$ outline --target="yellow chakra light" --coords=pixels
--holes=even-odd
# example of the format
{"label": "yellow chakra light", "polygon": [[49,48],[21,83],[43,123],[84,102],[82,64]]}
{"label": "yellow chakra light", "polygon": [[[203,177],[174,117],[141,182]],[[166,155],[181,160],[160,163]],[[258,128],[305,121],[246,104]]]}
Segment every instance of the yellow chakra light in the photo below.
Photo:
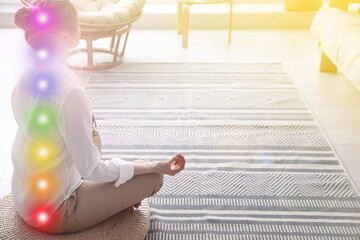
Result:
{"label": "yellow chakra light", "polygon": [[29,159],[31,163],[36,165],[39,166],[45,166],[52,163],[54,159],[56,152],[56,148],[55,144],[50,141],[43,140],[35,143],[31,144],[29,148]]}

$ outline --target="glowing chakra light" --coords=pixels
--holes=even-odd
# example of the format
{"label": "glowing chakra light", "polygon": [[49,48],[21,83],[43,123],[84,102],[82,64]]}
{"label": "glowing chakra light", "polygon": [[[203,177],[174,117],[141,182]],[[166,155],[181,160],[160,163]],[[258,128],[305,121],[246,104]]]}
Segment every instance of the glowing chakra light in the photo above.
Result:
{"label": "glowing chakra light", "polygon": [[38,189],[42,191],[46,190],[48,187],[48,182],[44,179],[40,179],[37,184]]}
{"label": "glowing chakra light", "polygon": [[[56,69],[53,69],[49,67],[49,68],[38,69],[33,72],[30,77],[31,90],[31,94],[35,96],[43,99],[46,100],[50,97],[53,96],[59,92],[59,84],[61,83],[61,79],[58,77],[58,73]],[[39,64],[46,67],[46,64],[42,63]]]}
{"label": "glowing chakra light", "polygon": [[53,10],[45,7],[41,7],[43,8],[38,8],[33,10],[29,16],[28,18],[28,22],[32,28],[39,30],[46,30],[50,29],[54,26],[56,18],[56,11]]}
{"label": "glowing chakra light", "polygon": [[38,156],[41,158],[46,158],[46,157],[48,154],[48,150],[44,147],[40,147],[38,151]]}
{"label": "glowing chakra light", "polygon": [[49,197],[53,196],[56,191],[57,191],[59,186],[58,181],[58,177],[56,173],[54,172],[49,172],[43,171],[41,172],[33,173],[29,178],[27,182],[29,184],[29,188],[31,192],[34,197],[39,199],[39,201],[47,199]]}
{"label": "glowing chakra light", "polygon": [[48,89],[49,84],[47,80],[45,79],[40,79],[37,84],[38,89],[42,91],[44,91]]}
{"label": "glowing chakra light", "polygon": [[41,227],[44,228],[42,229],[51,228],[57,224],[59,219],[55,216],[52,214],[55,210],[54,206],[47,205],[47,201],[40,201],[36,203],[33,203],[29,206],[27,214],[31,225],[35,227]]}
{"label": "glowing chakra light", "polygon": [[39,105],[30,110],[28,117],[29,117],[29,126],[33,133],[34,134],[38,135],[49,134],[52,129],[55,129],[56,123],[56,111],[54,107],[46,105]]}
{"label": "glowing chakra light", "polygon": [[49,140],[43,140],[43,141],[36,143],[30,144],[29,147],[29,153],[28,158],[31,163],[35,166],[41,167],[42,166],[46,166],[50,164],[54,161],[56,154],[56,145]]}
{"label": "glowing chakra light", "polygon": [[37,56],[42,60],[43,60],[47,59],[49,54],[47,50],[45,49],[41,49],[37,52]]}
{"label": "glowing chakra light", "polygon": [[39,13],[38,17],[38,21],[40,24],[44,24],[48,22],[48,15],[46,13],[42,12],[40,13]]}
{"label": "glowing chakra light", "polygon": [[42,211],[43,212],[39,212],[37,217],[39,222],[43,224],[47,222],[49,218],[48,214],[46,212]]}
{"label": "glowing chakra light", "polygon": [[39,123],[42,124],[46,124],[48,122],[48,118],[46,114],[41,114],[38,118]]}

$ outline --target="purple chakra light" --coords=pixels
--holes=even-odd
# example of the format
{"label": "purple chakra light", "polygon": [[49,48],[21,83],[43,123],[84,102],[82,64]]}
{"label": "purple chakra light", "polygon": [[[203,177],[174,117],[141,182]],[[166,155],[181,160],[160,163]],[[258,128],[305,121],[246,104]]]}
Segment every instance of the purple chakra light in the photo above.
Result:
{"label": "purple chakra light", "polygon": [[45,97],[49,97],[50,95],[55,93],[58,84],[56,80],[55,74],[51,73],[47,71],[42,71],[44,72],[39,72],[33,75],[31,81],[32,88],[35,95]]}

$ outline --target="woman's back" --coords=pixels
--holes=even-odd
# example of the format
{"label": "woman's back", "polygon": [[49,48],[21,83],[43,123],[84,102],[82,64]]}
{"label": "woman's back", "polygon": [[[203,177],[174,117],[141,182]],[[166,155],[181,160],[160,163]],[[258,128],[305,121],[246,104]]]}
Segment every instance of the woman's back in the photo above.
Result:
{"label": "woman's back", "polygon": [[[65,199],[81,184],[81,177],[74,164],[71,158],[63,137],[65,129],[63,115],[65,99],[73,92],[83,91],[77,83],[76,75],[70,71],[66,66],[59,65],[48,66],[44,69],[38,68],[30,70],[21,77],[12,94],[12,106],[15,118],[19,126],[12,150],[12,159],[14,167],[14,171],[12,181],[12,189],[15,204],[20,215],[25,221],[34,226],[40,226]],[[72,111],[77,111],[75,102]]]}
{"label": "woman's back", "polygon": [[[25,31],[25,38],[31,47],[38,53],[40,58],[33,70],[28,71],[19,81],[12,94],[12,104],[14,115],[19,127],[12,151],[12,158],[14,169],[12,184],[13,197],[18,213],[29,224],[43,231],[50,233],[75,232],[95,225],[115,214],[132,206],[137,208],[142,200],[155,194],[161,188],[163,181],[163,173],[174,175],[183,170],[185,166],[185,158],[179,153],[167,162],[157,162],[146,160],[130,162],[117,158],[101,161],[101,140],[96,128],[92,123],[92,115],[88,98],[76,82],[76,76],[66,67],[67,53],[79,43],[78,15],[75,8],[69,0],[35,0],[16,11],[14,23]],[[48,59],[46,55],[51,55]]]}

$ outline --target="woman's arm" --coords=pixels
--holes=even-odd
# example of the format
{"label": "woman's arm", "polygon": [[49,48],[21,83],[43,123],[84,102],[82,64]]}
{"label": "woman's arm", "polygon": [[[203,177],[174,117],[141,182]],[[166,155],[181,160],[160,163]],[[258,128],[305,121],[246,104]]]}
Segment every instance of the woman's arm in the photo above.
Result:
{"label": "woman's arm", "polygon": [[[183,170],[185,166],[185,158],[180,154],[178,154],[168,161],[164,162],[154,161],[147,163],[134,163],[134,175],[138,175],[152,173],[159,173],[171,175],[174,175]],[[96,147],[101,155],[101,139],[98,133],[96,121],[94,115],[92,115],[93,140],[93,142]]]}
{"label": "woman's arm", "polygon": [[61,120],[59,122],[59,129],[62,133],[63,138],[72,160],[82,177],[88,180],[99,182],[115,182],[115,186],[122,184],[133,177],[134,165],[130,162],[115,158],[107,161],[101,161],[99,150],[93,142],[94,140],[92,135],[93,131],[91,124],[91,116],[90,103],[83,91],[79,89],[73,89],[68,94],[62,106]]}
{"label": "woman's arm", "polygon": [[[114,159],[107,161],[101,161],[101,139],[97,131],[95,119],[91,114],[89,104],[83,92],[79,90],[75,90],[68,95],[63,106],[63,115],[64,119],[63,124],[64,129],[63,134],[67,147],[78,170],[83,177],[89,180],[105,182],[118,180],[116,186],[125,182],[134,175],[138,175],[150,173],[158,173],[171,175],[175,175],[184,169],[185,165],[185,159],[181,154],[177,154],[171,159],[165,162],[133,163],[118,159]],[[89,136],[92,131],[92,141],[90,142]],[[90,121],[91,118],[93,123],[91,128]]]}
{"label": "woman's arm", "polygon": [[184,169],[185,165],[185,160],[184,156],[179,153],[178,153],[171,159],[167,161],[163,162],[158,161],[146,163],[134,163],[134,175],[138,175],[150,173],[160,173],[170,175],[175,175]]}
{"label": "woman's arm", "polygon": [[95,135],[93,135],[93,142],[97,149],[101,157],[101,139],[99,135],[97,134]]}

